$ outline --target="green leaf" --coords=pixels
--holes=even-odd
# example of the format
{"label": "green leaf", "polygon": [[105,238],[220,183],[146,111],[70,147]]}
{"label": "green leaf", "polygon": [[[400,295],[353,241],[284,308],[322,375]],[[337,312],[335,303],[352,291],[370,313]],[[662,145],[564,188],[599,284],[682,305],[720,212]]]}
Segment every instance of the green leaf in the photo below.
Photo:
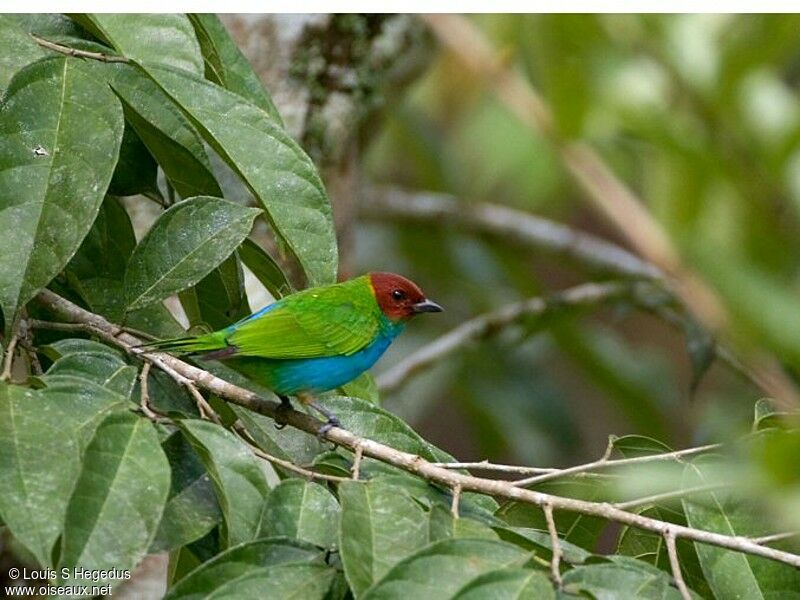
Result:
{"label": "green leaf", "polygon": [[[671,570],[663,536],[628,526],[622,528],[618,542],[617,553],[633,557],[648,563],[664,571]],[[712,595],[705,580],[693,543],[685,539],[678,538],[676,542],[679,563],[685,580],[690,587],[705,597]],[[628,458],[670,452],[672,448],[647,436],[628,435],[614,440],[614,447],[624,458]],[[683,525],[687,523],[684,513],[678,502],[662,502],[652,506],[647,506],[633,512],[663,521],[667,521]],[[630,470],[626,476],[630,479],[642,480],[646,474],[641,467],[636,470]],[[660,477],[667,481],[674,480],[662,468],[668,465],[661,464],[659,470],[651,477]],[[682,463],[675,461],[670,464],[670,470],[683,471]]]}
{"label": "green leaf", "polygon": [[264,504],[269,490],[261,465],[244,443],[231,433],[218,425],[206,421],[194,420],[183,420],[178,424],[202,460],[212,480],[224,518],[223,538],[228,547],[255,539],[259,532]]}
{"label": "green leaf", "polygon": [[230,584],[235,586],[236,582],[252,574],[283,565],[311,563],[321,558],[321,552],[311,545],[283,538],[272,538],[259,540],[243,544],[221,553],[197,568],[176,584],[165,596],[164,600],[197,600],[210,597],[216,589],[226,587]]}
{"label": "green leaf", "polygon": [[96,216],[115,167],[123,130],[122,111],[115,97],[81,60],[67,58],[44,59],[26,67],[16,74],[5,94],[0,112],[0,138],[5,141],[0,147],[0,228],[4,233],[5,250],[0,256],[0,296],[7,330],[11,330],[18,308],[27,302],[63,268],[79,247]]}
{"label": "green leaf", "polygon": [[107,42],[122,55],[134,61],[148,61],[158,64],[171,66],[200,76],[204,73],[203,61],[200,47],[191,24],[185,15],[173,14],[91,14],[72,17],[79,23]]}
{"label": "green leaf", "polygon": [[213,596],[214,600],[226,598],[231,600],[248,599],[257,600],[273,598],[284,600],[322,600],[328,597],[327,593],[336,575],[336,571],[330,567],[314,564],[288,564],[267,567],[237,579],[227,584],[215,588]]}
{"label": "green leaf", "polygon": [[158,530],[149,552],[154,553],[166,550],[171,550],[190,543],[206,535],[222,518],[221,511],[209,476],[204,466],[184,436],[179,432],[175,432],[161,444],[170,464],[171,474],[171,485],[169,495]]}
{"label": "green leaf", "polygon": [[144,64],[144,68],[153,79],[190,117],[205,139],[230,166],[245,180],[258,202],[263,206],[274,231],[297,258],[312,286],[334,283],[337,270],[337,248],[331,206],[315,166],[299,145],[265,112],[235,94],[206,81],[175,70]]}
{"label": "green leaf", "polygon": [[340,509],[335,497],[324,487],[316,483],[297,479],[289,479],[282,482],[272,490],[267,500],[262,521],[261,536],[284,536],[309,542],[324,548],[335,547]]}
{"label": "green leaf", "polygon": [[339,396],[324,397],[321,402],[339,418],[345,428],[357,435],[371,439],[403,451],[418,454],[427,460],[434,461],[451,461],[452,457],[423,439],[400,418],[368,401],[358,398]]}
{"label": "green leaf", "polygon": [[71,379],[92,382],[125,399],[131,399],[134,386],[137,376],[137,368],[128,364],[114,353],[103,351],[72,353],[56,360],[46,373],[38,378],[47,386],[57,381],[67,381]]}
{"label": "green leaf", "polygon": [[180,298],[192,326],[204,325],[211,331],[219,330],[251,314],[244,286],[244,275],[237,255],[235,252],[195,285],[193,289],[182,292]]}
{"label": "green leaf", "polygon": [[339,536],[339,550],[346,577],[355,596],[359,597],[394,565],[428,543],[428,525],[425,511],[403,488],[378,482],[343,482],[338,489],[342,513]]}
{"label": "green leaf", "polygon": [[93,225],[77,252],[66,268],[80,279],[84,280],[96,277],[102,277],[122,280],[128,260],[136,245],[136,239],[130,217],[120,201],[112,196],[106,196]]}
{"label": "green leaf", "polygon": [[431,600],[452,597],[456,592],[469,584],[479,576],[488,571],[504,568],[520,567],[529,561],[530,555],[515,546],[501,541],[462,539],[449,539],[430,545],[395,565],[387,574],[363,595],[364,600],[382,600],[414,598],[416,600]]}
{"label": "green leaf", "polygon": [[556,598],[555,591],[547,576],[540,572],[528,569],[500,569],[485,573],[475,579],[464,587],[454,596],[454,600],[483,600],[489,598],[500,600],[547,600]]}
{"label": "green leaf", "polygon": [[238,251],[242,261],[253,274],[274,298],[278,299],[294,291],[282,270],[272,257],[250,238],[246,238],[243,242]]}
{"label": "green leaf", "polygon": [[67,413],[62,422],[62,427],[69,430],[83,448],[89,444],[98,426],[108,415],[116,413],[129,413],[131,406],[130,401],[125,397],[84,378],[65,377],[51,379],[46,387],[40,391],[49,404],[57,405]]}
{"label": "green leaf", "polygon": [[203,195],[222,197],[222,192],[215,177],[201,137],[173,101],[140,69],[133,65],[116,63],[98,66],[123,104],[126,122],[131,125],[164,172],[167,180],[182,198]]}
{"label": "green leaf", "polygon": [[[259,446],[267,452],[282,459],[289,460],[297,464],[310,464],[316,456],[322,452],[324,448],[323,444],[314,436],[290,427],[286,427],[280,430],[275,427],[275,423],[272,419],[237,406],[231,407],[243,422]],[[227,380],[236,383],[235,379],[231,378]],[[275,466],[279,471],[281,467]]]}
{"label": "green leaf", "polygon": [[[695,542],[695,548],[708,584],[717,598],[737,597],[753,599],[796,596],[800,587],[800,571],[790,566],[774,561]],[[689,527],[735,536],[751,537],[763,534],[766,519],[751,505],[740,501],[724,491],[692,495],[682,500]],[[702,457],[685,466],[683,487],[693,487],[707,484],[714,479],[709,475],[720,469],[720,462],[710,457]]]}
{"label": "green leaf", "polygon": [[429,538],[431,542],[452,538],[491,539],[496,540],[500,537],[487,525],[474,519],[467,517],[454,518],[449,509],[440,504],[431,506],[429,517]]}
{"label": "green leaf", "polygon": [[0,516],[15,538],[25,546],[42,566],[52,566],[51,553],[54,544],[61,532],[66,506],[78,473],[80,449],[72,428],[65,426],[70,420],[69,407],[48,400],[43,393],[17,386],[0,384],[0,499]]}
{"label": "green leaf", "polygon": [[345,396],[356,397],[380,406],[380,396],[378,388],[374,378],[369,372],[364,372],[356,379],[346,384],[340,388]]}
{"label": "green leaf", "polygon": [[157,302],[198,282],[228,257],[248,234],[255,218],[260,213],[258,209],[244,207],[218,198],[206,197],[196,197],[176,204],[162,214],[133,252],[125,276],[125,295],[127,310],[132,310]]}
{"label": "green leaf", "polygon": [[599,600],[615,600],[619,598],[630,598],[660,600],[680,600],[681,594],[677,589],[671,586],[671,575],[643,562],[625,557],[615,557],[615,562],[575,567],[562,576],[564,591],[576,595],[582,592],[590,594]]}
{"label": "green leaf", "polygon": [[118,161],[109,186],[109,193],[118,196],[130,196],[145,193],[158,194],[157,179],[157,164],[133,128],[128,123],[124,130]]}
{"label": "green leaf", "polygon": [[[557,530],[563,539],[587,550],[592,551],[606,522],[600,518],[561,511],[555,511],[554,518]],[[603,501],[603,491],[597,481],[583,478],[562,478],[536,485],[537,491],[560,496],[595,501]],[[513,526],[537,529],[547,531],[547,524],[541,508],[525,503],[510,501],[501,506],[495,515]]]}
{"label": "green leaf", "polygon": [[166,307],[161,303],[151,305],[125,313],[124,282],[119,280],[97,277],[73,283],[73,287],[93,311],[116,323],[125,322],[126,325],[158,337],[165,338],[184,335],[185,331]]}
{"label": "green leaf", "polygon": [[64,338],[41,347],[39,350],[54,362],[59,359],[67,356],[89,352],[104,352],[121,359],[124,357],[121,351],[96,341],[82,338]]}
{"label": "green leaf", "polygon": [[200,45],[205,63],[205,77],[210,80],[247,99],[273,117],[278,123],[282,123],[279,113],[258,77],[218,17],[213,14],[196,14],[188,14]]}
{"label": "green leaf", "polygon": [[[138,417],[131,413],[111,414],[100,424],[84,455],[82,469],[68,506],[65,521],[60,566],[104,570],[132,570],[145,555],[156,533],[170,486],[169,464],[160,446],[156,432],[150,421]],[[61,579],[75,584],[88,583],[99,585],[120,580],[108,573],[97,581],[83,576]]]}
{"label": "green leaf", "polygon": [[0,15],[0,95],[5,90],[15,73],[25,66],[45,56],[45,52],[20,25],[15,18],[9,15]]}
{"label": "green leaf", "polygon": [[[548,561],[552,558],[552,542],[548,531],[544,531],[522,527],[515,527],[497,526],[493,528],[498,534],[500,539],[517,545],[528,550],[535,551],[537,555]],[[562,551],[562,560],[570,564],[584,564],[593,554],[576,545],[562,539],[558,542]]]}

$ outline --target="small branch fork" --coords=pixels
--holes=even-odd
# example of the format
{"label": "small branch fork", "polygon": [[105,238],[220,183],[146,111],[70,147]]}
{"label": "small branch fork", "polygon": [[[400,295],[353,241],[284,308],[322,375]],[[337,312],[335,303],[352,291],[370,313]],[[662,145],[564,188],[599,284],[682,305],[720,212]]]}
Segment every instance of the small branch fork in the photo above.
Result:
{"label": "small branch fork", "polygon": [[562,586],[562,579],[560,569],[560,563],[563,553],[555,522],[553,511],[553,505],[550,501],[546,501],[542,505],[543,510],[551,540],[552,552],[552,556],[550,565],[551,569],[551,577],[560,590]]}
{"label": "small branch fork", "polygon": [[[323,435],[326,439],[353,452],[360,447],[362,455],[394,466],[432,482],[451,489],[459,486],[462,492],[474,492],[542,507],[594,516],[661,535],[668,527],[673,536],[770,559],[800,568],[800,555],[765,546],[745,537],[726,535],[666,522],[623,510],[608,504],[552,495],[524,488],[511,482],[480,478],[438,467],[419,456],[392,448],[338,427],[333,427]],[[100,316],[85,310],[49,290],[43,290],[36,296],[40,304],[59,318],[94,334],[134,356],[148,360],[156,367],[168,369],[187,379],[197,386],[229,402],[274,419],[279,415],[286,424],[316,436],[323,423],[307,414],[294,410],[281,410],[278,402],[268,400],[168,354],[147,352],[135,347],[141,341]]]}
{"label": "small branch fork", "polygon": [[678,557],[676,545],[676,538],[675,534],[671,528],[667,527],[664,532],[663,536],[665,540],[670,564],[675,582],[683,600],[691,600],[691,595],[683,577]]}

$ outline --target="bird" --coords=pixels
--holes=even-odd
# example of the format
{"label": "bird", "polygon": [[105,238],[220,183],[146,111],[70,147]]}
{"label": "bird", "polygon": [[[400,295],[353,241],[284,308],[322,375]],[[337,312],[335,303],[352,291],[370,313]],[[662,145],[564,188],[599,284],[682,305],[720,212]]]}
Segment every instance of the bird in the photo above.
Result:
{"label": "bird", "polygon": [[206,360],[223,360],[237,371],[273,391],[280,398],[282,410],[292,409],[290,395],[327,418],[318,435],[342,425],[336,415],[314,400],[318,394],[340,387],[356,378],[374,365],[413,317],[425,313],[441,312],[443,307],[428,298],[416,284],[403,276],[386,272],[372,272],[343,282],[306,289],[286,296],[231,325],[211,333],[152,342],[144,345],[145,349],[197,356]]}

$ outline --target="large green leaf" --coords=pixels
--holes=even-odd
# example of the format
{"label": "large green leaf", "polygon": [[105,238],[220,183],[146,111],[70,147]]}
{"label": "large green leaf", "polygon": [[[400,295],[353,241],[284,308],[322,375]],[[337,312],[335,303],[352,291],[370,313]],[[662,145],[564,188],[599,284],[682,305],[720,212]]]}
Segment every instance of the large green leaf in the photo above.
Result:
{"label": "large green leaf", "polygon": [[104,83],[93,76],[92,70],[80,60],[62,57],[42,60],[24,68],[16,74],[5,94],[0,111],[0,215],[0,228],[4,233],[5,252],[0,253],[0,295],[7,331],[11,328],[18,308],[27,302],[61,270],[77,250],[95,218],[113,173],[123,132],[123,117],[119,103]]}
{"label": "large green leaf", "polygon": [[67,426],[70,416],[68,406],[48,401],[44,394],[24,387],[0,384],[0,490],[0,516],[15,538],[25,546],[42,566],[52,566],[51,550],[61,531],[66,507],[79,467],[79,443],[75,438],[73,429]]}
{"label": "large green leaf", "polygon": [[[639,559],[665,571],[671,568],[663,536],[628,526],[622,528],[618,542],[617,553]],[[705,580],[693,543],[680,537],[676,542],[679,562],[683,576],[689,586],[704,596],[710,596],[711,592]],[[647,436],[629,435],[614,440],[614,447],[624,458],[628,458],[669,452],[673,449]],[[658,503],[641,507],[636,512],[655,519],[685,525],[686,519],[679,501]],[[649,473],[647,465],[622,471],[628,480],[649,482],[657,478],[663,478],[668,484],[676,479],[668,472],[682,472],[683,466],[678,460],[669,463],[668,471],[664,471],[665,464],[659,464],[659,470]],[[649,483],[644,483],[646,491],[638,490],[632,495],[640,496],[659,492],[651,492]]]}
{"label": "large green leaf", "polygon": [[184,335],[185,331],[163,303],[157,303],[138,309],[126,312],[124,289],[124,282],[118,279],[111,279],[103,277],[95,277],[89,279],[71,282],[72,286],[89,306],[95,312],[102,315],[112,322],[122,323],[160,338],[166,338]]}
{"label": "large green leaf", "polygon": [[[614,563],[596,564],[576,567],[567,572],[563,577],[564,590],[572,594],[587,593],[599,600],[614,600],[620,598],[630,598],[660,600],[679,600],[682,594],[671,584],[672,578],[671,574],[660,570],[646,563],[625,557],[615,557]],[[696,594],[692,594],[694,598],[699,598]]]}
{"label": "large green leaf", "polygon": [[73,353],[56,360],[46,373],[38,378],[47,386],[59,381],[68,381],[75,380],[92,382],[125,399],[131,399],[134,386],[137,376],[137,371],[136,367],[129,365],[119,357],[110,352],[102,351],[93,351],[89,352]]}
{"label": "large green leaf", "polygon": [[[82,567],[88,570],[132,570],[145,555],[155,535],[169,491],[170,481],[169,464],[160,446],[156,432],[151,422],[130,413],[111,414],[100,424],[84,455],[82,469],[68,506],[65,520],[60,567]],[[82,575],[79,570],[74,578],[66,577],[64,581],[99,584],[120,580],[111,573],[102,574],[98,581]]]}
{"label": "large green leaf", "polygon": [[272,490],[267,500],[263,517],[261,536],[284,536],[309,542],[324,548],[335,547],[340,514],[340,508],[334,496],[324,487],[316,483],[297,479],[289,479],[282,482]]}
{"label": "large green leaf", "polygon": [[45,56],[45,52],[31,37],[12,15],[0,15],[0,94],[4,91],[15,73],[24,66]]}
{"label": "large green leaf", "polygon": [[162,214],[133,252],[125,276],[125,298],[128,311],[157,302],[198,282],[228,257],[248,234],[260,210],[241,206],[218,198],[206,197],[196,197],[177,204]]}
{"label": "large green leaf", "polygon": [[221,511],[209,476],[204,466],[184,436],[179,432],[175,432],[161,444],[170,464],[171,476],[170,492],[157,533],[149,550],[150,553],[174,549],[192,542],[206,535],[221,519]]}
{"label": "large green leaf", "polygon": [[468,539],[448,539],[430,545],[395,565],[387,574],[363,595],[364,600],[403,600],[411,597],[417,600],[442,600],[450,598],[482,574],[492,570],[524,566],[531,556],[514,545],[499,541]]}
{"label": "large green leaf", "polygon": [[[558,531],[564,539],[589,551],[593,550],[599,535],[606,523],[603,519],[564,511],[556,511],[553,516]],[[563,478],[537,485],[535,490],[561,496],[596,501],[604,500],[602,488],[596,481],[578,478]],[[525,503],[510,501],[501,506],[495,515],[513,526],[538,529],[547,532],[547,524],[541,508]]]}
{"label": "large green leaf", "polygon": [[259,533],[264,504],[269,490],[262,468],[257,459],[243,442],[227,430],[213,423],[197,420],[183,420],[179,425],[204,463],[213,483],[223,513],[224,523],[223,538],[228,547],[255,539]]}
{"label": "large green leaf", "polygon": [[213,14],[195,14],[188,15],[195,30],[205,62],[205,74],[206,78],[247,99],[271,115],[277,122],[281,123],[280,115],[258,77],[218,17]]}
{"label": "large green leaf", "polygon": [[130,411],[131,404],[129,399],[88,379],[73,377],[60,377],[49,381],[47,387],[41,390],[41,394],[45,397],[48,403],[56,404],[67,413],[62,422],[62,427],[69,430],[83,449],[89,444],[99,424],[110,414]]}
{"label": "large green leaf", "polygon": [[327,593],[337,573],[333,568],[318,564],[288,564],[267,567],[248,574],[231,582],[215,588],[213,595],[214,600],[228,599],[233,600],[247,599],[258,600],[266,599],[297,600],[322,600],[328,597]]}
{"label": "large green leaf", "polygon": [[339,550],[347,579],[356,597],[360,596],[394,565],[428,543],[428,525],[426,511],[403,488],[378,482],[345,482],[339,485],[339,497],[342,513],[339,537]]}
{"label": "large green leaf", "polygon": [[440,504],[436,504],[431,507],[429,515],[429,538],[430,542],[451,538],[494,539],[499,539],[499,535],[487,525],[477,520],[464,516],[456,518],[452,515],[450,509]]}
{"label": "large green leaf", "polygon": [[83,280],[95,277],[102,277],[122,280],[128,260],[136,245],[136,240],[131,220],[119,199],[108,195],[103,202],[94,224],[67,268],[77,277]]}
{"label": "large green leaf", "polygon": [[284,538],[271,538],[254,541],[237,546],[219,554],[190,573],[175,585],[166,596],[164,600],[197,600],[210,597],[219,588],[235,587],[239,580],[268,569],[283,565],[317,562],[321,555],[319,550],[311,545]]}
{"label": "large green leaf", "polygon": [[[704,544],[696,543],[695,548],[708,584],[717,598],[800,598],[800,571],[790,566],[774,561]],[[727,492],[709,492],[684,498],[683,505],[689,526],[726,535],[751,537],[763,534],[767,524],[762,512],[747,503],[738,500]],[[685,466],[684,487],[704,486],[715,479],[710,474],[718,471],[723,463],[711,457],[702,457]]]}
{"label": "large green leaf", "polygon": [[132,126],[149,151],[154,156],[169,182],[182,198],[201,195],[222,196],[222,192],[212,170],[202,139],[182,112],[175,104],[141,69],[129,64],[114,63],[98,66],[122,102],[127,123]]}
{"label": "large green leaf", "polygon": [[551,582],[543,572],[526,569],[517,569],[513,568],[490,571],[478,577],[464,587],[454,596],[454,600],[483,600],[489,598],[500,600],[554,600],[556,596]]}
{"label": "large green leaf", "polygon": [[265,212],[274,230],[301,263],[311,286],[335,282],[337,268],[337,247],[330,203],[314,164],[296,142],[267,113],[235,94],[204,80],[179,71],[145,63],[144,69],[162,89],[179,104],[196,125],[205,139],[217,152],[246,182]]}
{"label": "large green leaf", "polygon": [[72,17],[79,23],[111,44],[120,54],[134,61],[148,61],[185,70],[197,75],[202,75],[204,71],[202,54],[192,26],[186,15],[158,13],[160,14],[97,14],[83,15]]}

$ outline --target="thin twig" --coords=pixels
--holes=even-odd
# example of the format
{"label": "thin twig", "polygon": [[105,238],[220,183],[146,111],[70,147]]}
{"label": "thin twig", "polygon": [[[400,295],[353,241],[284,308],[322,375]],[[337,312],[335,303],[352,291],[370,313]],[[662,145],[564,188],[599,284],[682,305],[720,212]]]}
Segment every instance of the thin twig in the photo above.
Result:
{"label": "thin twig", "polygon": [[487,460],[482,461],[468,462],[438,462],[430,464],[441,468],[458,470],[469,469],[502,472],[519,474],[523,475],[532,474],[539,474],[557,472],[561,470],[557,468],[530,467],[526,466],[500,464],[492,463]]}
{"label": "thin twig", "polygon": [[234,431],[251,450],[255,455],[271,463],[303,476],[311,480],[320,480],[340,483],[348,480],[347,478],[320,473],[300,466],[287,460],[282,459],[268,453],[259,447],[256,441],[249,432],[241,421],[238,420],[233,423],[232,428]]}
{"label": "thin twig", "polygon": [[677,587],[681,595],[683,600],[691,600],[691,594],[684,580],[678,558],[676,543],[676,538],[675,534],[671,528],[667,527],[663,535],[665,540],[670,564],[674,579]]}
{"label": "thin twig", "polygon": [[537,484],[554,479],[600,469],[612,468],[665,460],[677,460],[683,457],[711,451],[721,448],[722,444],[710,444],[703,446],[690,448],[659,454],[655,454],[629,458],[611,460],[606,456],[591,462],[520,480],[514,481],[513,486],[524,487]]}
{"label": "thin twig", "polygon": [[149,385],[148,380],[152,363],[145,361],[139,375],[140,387],[140,408],[142,413],[148,418],[153,421],[158,421],[160,417],[150,408]]}
{"label": "thin twig", "polygon": [[595,236],[527,212],[496,204],[460,201],[450,195],[435,192],[407,191],[392,187],[373,187],[366,190],[360,210],[363,216],[376,220],[394,219],[416,223],[441,223],[449,227],[458,227],[467,231],[501,237],[504,241],[562,254],[597,268],[627,276],[661,280],[665,276],[659,269],[619,246]]}
{"label": "thin twig", "polygon": [[[661,520],[622,510],[602,502],[594,502],[544,493],[519,487],[508,482],[481,478],[434,466],[422,457],[387,446],[338,427],[333,427],[323,435],[327,440],[353,452],[359,445],[363,446],[363,455],[407,471],[438,485],[452,489],[456,485],[461,485],[462,492],[474,492],[542,507],[548,503],[555,509],[592,516],[662,535],[666,527],[671,527],[676,537],[770,559],[800,568],[800,555],[757,544],[748,539],[665,522]],[[252,392],[217,377],[211,373],[165,353],[148,353],[155,365],[164,364],[202,388],[229,402],[274,419],[279,415],[286,424],[316,436],[323,424],[320,420],[300,411],[282,409],[279,402],[264,399]],[[37,301],[59,318],[75,323],[83,323],[103,332],[108,336],[110,343],[140,357],[143,353],[133,347],[142,341],[126,333],[117,334],[119,329],[102,317],[84,309],[46,289],[37,294]]]}
{"label": "thin twig", "polygon": [[670,491],[612,504],[617,508],[625,510],[648,504],[655,504],[655,503],[676,498],[681,498],[692,495],[722,489],[730,486],[726,484],[708,484],[700,486]]}
{"label": "thin twig", "polygon": [[459,511],[462,488],[460,484],[455,484],[452,489],[451,513],[454,519],[460,518],[460,509]]}
{"label": "thin twig", "polygon": [[363,456],[363,448],[359,445],[355,448],[353,464],[351,468],[351,480],[359,480],[360,474],[360,467]]}
{"label": "thin twig", "polygon": [[43,47],[68,56],[79,58],[85,58],[110,63],[126,63],[130,61],[125,57],[112,55],[96,52],[81,50],[62,45],[39,37],[33,34],[30,34],[37,44]]}
{"label": "thin twig", "polygon": [[562,586],[562,580],[560,570],[560,563],[563,553],[555,522],[553,511],[553,505],[549,502],[545,502],[542,507],[550,536],[552,551],[552,556],[550,564],[552,579],[560,589]]}
{"label": "thin twig", "polygon": [[3,365],[2,373],[0,373],[0,381],[10,381],[16,347],[19,339],[18,334],[15,332],[12,336],[6,349]]}
{"label": "thin twig", "polygon": [[768,544],[799,536],[800,536],[800,531],[793,531],[791,532],[785,532],[773,534],[755,538],[751,538],[751,541],[758,544]]}
{"label": "thin twig", "polygon": [[183,384],[190,393],[194,399],[202,418],[209,420],[221,426],[221,420],[219,416],[216,412],[210,405],[202,394],[192,382],[187,381]]}
{"label": "thin twig", "polygon": [[588,283],[571,288],[553,295],[548,298],[536,297],[507,305],[495,311],[470,319],[423,347],[382,374],[377,379],[377,387],[384,393],[396,391],[404,385],[411,377],[441,361],[445,357],[471,342],[490,335],[524,318],[539,316],[554,308],[583,306],[596,304],[613,300],[625,294],[629,289],[628,285],[616,283]]}
{"label": "thin twig", "polygon": [[[613,172],[593,149],[584,142],[563,139],[557,130],[551,109],[524,77],[499,60],[487,38],[476,25],[463,16],[439,14],[422,17],[439,39],[470,70],[484,81],[520,122],[549,141],[560,156],[567,171],[584,190],[592,205],[625,236],[634,248],[647,260],[669,276],[674,291],[709,330],[715,332],[727,329],[730,321],[728,313],[713,289],[694,272],[681,262],[680,255],[661,226],[649,213],[644,202]],[[784,410],[793,410],[800,406],[800,393],[775,359],[762,351],[739,357],[759,382]]]}

